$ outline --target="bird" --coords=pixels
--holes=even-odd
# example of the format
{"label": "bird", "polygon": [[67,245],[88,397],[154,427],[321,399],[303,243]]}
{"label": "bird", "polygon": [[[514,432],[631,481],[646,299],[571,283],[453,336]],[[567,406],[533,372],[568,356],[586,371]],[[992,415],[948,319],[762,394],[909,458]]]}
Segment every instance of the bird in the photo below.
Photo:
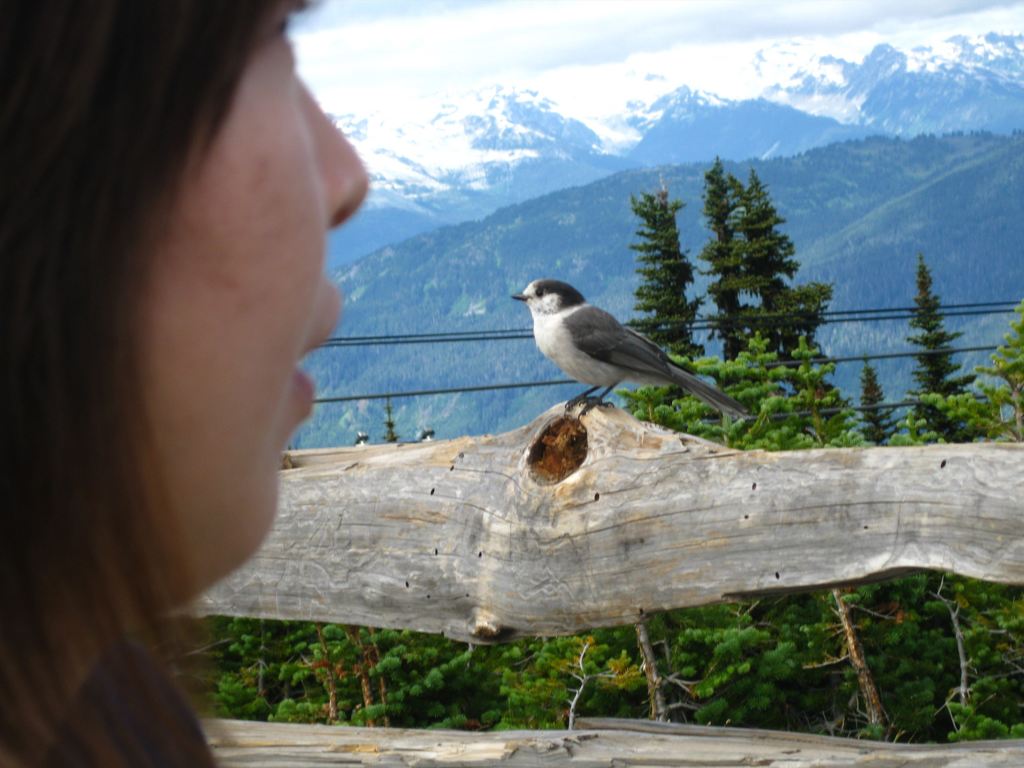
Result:
{"label": "bird", "polygon": [[[625,380],[641,384],[677,386],[721,412],[736,418],[748,417],[749,413],[743,405],[672,362],[664,351],[648,338],[619,322],[609,313],[588,303],[579,291],[567,283],[552,279],[538,279],[529,283],[521,293],[513,294],[512,298],[526,303],[532,315],[534,339],[539,350],[570,377],[591,387],[565,404],[567,410],[583,402],[587,403],[584,413],[596,405],[606,405],[604,399],[612,389]],[[594,398],[593,393],[602,387],[603,391]]]}

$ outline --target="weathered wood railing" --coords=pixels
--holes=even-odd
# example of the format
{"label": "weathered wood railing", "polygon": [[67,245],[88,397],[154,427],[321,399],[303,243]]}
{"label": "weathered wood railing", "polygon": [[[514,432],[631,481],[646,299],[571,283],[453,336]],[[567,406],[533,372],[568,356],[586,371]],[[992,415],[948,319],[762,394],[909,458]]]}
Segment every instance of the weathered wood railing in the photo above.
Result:
{"label": "weathered wood railing", "polygon": [[[788,452],[741,452],[641,423],[618,409],[595,409],[577,422],[556,407],[525,427],[500,436],[292,453],[281,476],[281,510],[273,532],[249,564],[210,591],[197,604],[202,613],[329,621],[440,632],[456,639],[482,643],[636,622],[646,613],[749,596],[876,580],[913,569],[938,569],[998,582],[1024,583],[1024,446],[987,444]],[[600,730],[522,734],[478,734],[314,728],[218,723],[211,725],[212,740],[228,764],[323,764],[323,750],[339,752],[338,764],[484,765],[501,759],[514,765],[548,763],[557,751],[566,763],[690,765],[855,765],[871,756],[871,765],[1024,765],[1024,741],[957,747],[910,747],[720,729],[709,742],[706,729],[665,728],[638,740],[635,724]],[[272,750],[245,747],[253,733]]]}

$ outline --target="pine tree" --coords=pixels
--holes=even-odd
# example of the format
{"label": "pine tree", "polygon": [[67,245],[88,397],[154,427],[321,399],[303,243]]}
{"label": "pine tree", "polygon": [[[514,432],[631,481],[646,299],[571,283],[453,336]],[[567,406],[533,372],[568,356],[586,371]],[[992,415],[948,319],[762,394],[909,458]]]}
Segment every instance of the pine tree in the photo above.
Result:
{"label": "pine tree", "polygon": [[743,291],[761,298],[762,307],[768,311],[774,311],[779,297],[788,289],[784,278],[793,278],[799,266],[794,257],[795,247],[789,237],[776,229],[785,221],[778,213],[768,195],[767,190],[755,171],[751,169],[746,187],[734,177],[729,176],[734,196],[739,202],[735,223],[736,232],[743,237],[736,245],[741,256]]}
{"label": "pine tree", "polygon": [[387,398],[385,408],[385,441],[391,443],[397,443],[400,438],[395,429],[395,423],[390,398]]}
{"label": "pine tree", "polygon": [[[917,363],[913,376],[917,386],[909,393],[917,398],[930,393],[947,397],[964,394],[968,383],[972,378],[968,375],[956,375],[961,366],[954,362],[951,353],[935,353],[939,350],[947,348],[963,334],[956,332],[950,332],[945,329],[940,309],[941,305],[939,297],[933,291],[932,277],[923,256],[919,252],[917,260],[915,308],[909,325],[919,332],[908,336],[908,341],[922,350],[923,354],[915,356]],[[928,430],[933,431],[948,442],[961,442],[971,439],[971,433],[962,420],[958,420],[943,412],[931,404],[923,403],[914,409],[915,416],[924,421]]]}
{"label": "pine tree", "polygon": [[823,321],[824,314],[832,298],[833,288],[831,284],[813,282],[789,287],[774,299],[772,311],[766,310],[764,314],[771,317],[765,317],[761,327],[770,327],[775,346],[782,354],[789,354],[798,347],[800,338],[806,338],[809,344],[816,345],[816,333]]}
{"label": "pine tree", "polygon": [[691,329],[701,302],[700,297],[689,302],[685,295],[694,278],[693,268],[686,253],[680,247],[676,215],[684,204],[678,200],[669,200],[668,190],[663,186],[656,194],[644,193],[639,199],[631,196],[630,201],[633,212],[642,220],[641,228],[635,232],[641,241],[628,247],[638,253],[640,283],[635,293],[637,301],[635,310],[649,314],[630,323],[635,328],[671,353],[692,358],[704,354],[703,346],[693,341]]}
{"label": "pine tree", "polygon": [[1011,331],[1004,335],[1005,344],[999,346],[996,353],[991,356],[991,366],[978,366],[977,372],[988,379],[979,379],[977,385],[985,397],[988,405],[987,414],[974,416],[974,421],[978,429],[992,439],[1024,442],[1024,300],[1016,307],[1017,319],[1011,323]]}
{"label": "pine tree", "polygon": [[730,322],[738,319],[741,307],[739,293],[742,286],[741,273],[742,261],[734,245],[735,236],[734,215],[738,204],[735,193],[735,185],[730,183],[733,177],[725,173],[721,159],[716,157],[714,164],[705,174],[705,184],[703,196],[703,214],[712,236],[698,256],[709,265],[704,274],[712,276],[706,290],[715,305],[718,316],[722,322],[713,334],[724,341],[724,358],[730,360],[734,359],[744,347],[741,329]]}
{"label": "pine tree", "polygon": [[833,291],[830,285],[815,282],[793,287],[789,284],[796,274],[799,266],[791,239],[778,229],[786,220],[778,213],[757,173],[752,168],[745,187],[733,178],[734,193],[740,204],[736,218],[735,229],[742,238],[734,244],[740,254],[743,290],[759,301],[759,305],[746,311],[752,329],[759,330],[771,340],[771,347],[786,356],[798,347],[800,337],[805,337],[809,346],[815,346],[814,337]]}
{"label": "pine tree", "polygon": [[[793,286],[789,284],[799,268],[792,240],[778,228],[785,222],[773,204],[766,188],[752,169],[746,186],[730,174],[726,175],[719,159],[715,164],[705,175],[705,217],[713,236],[700,255],[710,265],[705,274],[713,276],[707,291],[715,302],[720,323],[717,335],[724,340],[724,358],[733,360],[746,346],[747,340],[754,331],[760,331],[770,342],[770,349],[787,356],[797,349],[802,336],[813,347],[815,334],[832,294],[831,284],[815,283]],[[750,297],[752,303],[743,303],[743,296]]]}
{"label": "pine tree", "polygon": [[778,353],[768,350],[768,340],[755,333],[744,351],[734,361],[708,357],[694,362],[695,373],[712,379],[728,393],[744,402],[758,418],[725,423],[705,420],[710,408],[690,395],[668,401],[662,388],[644,387],[622,393],[628,410],[637,418],[739,449],[785,450],[828,447],[849,447],[865,444],[857,427],[855,413],[828,380],[835,370],[835,363],[819,363],[821,351],[802,342],[792,354],[801,363],[797,366],[778,366]]}
{"label": "pine tree", "polygon": [[952,396],[926,395],[925,399],[954,421],[967,423],[973,433],[999,441],[1024,442],[1024,300],[1016,307],[1017,319],[1011,322],[1011,332],[1004,334],[1005,344],[999,346],[995,354],[990,356],[991,365],[975,367],[977,376],[973,386],[983,395],[980,399],[970,392]]}
{"label": "pine tree", "polygon": [[891,412],[878,409],[878,405],[884,402],[884,392],[878,380],[875,368],[865,361],[860,377],[861,389],[861,396],[860,403],[863,408],[862,415],[864,437],[870,442],[879,445],[883,445],[894,431],[894,422]]}

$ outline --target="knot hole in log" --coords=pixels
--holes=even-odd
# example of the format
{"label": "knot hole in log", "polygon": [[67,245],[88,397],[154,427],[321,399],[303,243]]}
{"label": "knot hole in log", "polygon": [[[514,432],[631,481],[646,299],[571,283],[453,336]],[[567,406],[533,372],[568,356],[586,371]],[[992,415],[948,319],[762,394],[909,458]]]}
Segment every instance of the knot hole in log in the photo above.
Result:
{"label": "knot hole in log", "polygon": [[536,482],[543,484],[553,484],[562,481],[580,467],[586,458],[588,449],[587,431],[580,420],[564,416],[551,421],[535,440],[530,449],[528,460],[531,474]]}

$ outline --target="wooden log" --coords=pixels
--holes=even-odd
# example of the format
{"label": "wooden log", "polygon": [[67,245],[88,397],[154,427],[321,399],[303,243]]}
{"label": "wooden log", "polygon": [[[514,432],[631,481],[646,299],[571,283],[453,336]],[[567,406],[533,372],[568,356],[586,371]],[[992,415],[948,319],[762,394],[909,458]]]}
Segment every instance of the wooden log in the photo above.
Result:
{"label": "wooden log", "polygon": [[503,435],[420,443],[292,453],[280,479],[280,512],[273,530],[255,558],[200,599],[196,610],[204,613],[328,621],[439,632],[467,642],[496,642],[521,636],[571,633],[593,627],[634,623],[651,612],[766,594],[858,583],[920,569],[936,569],[999,582],[1024,584],[1024,446],[1001,444],[938,445],[910,448],[829,449],[792,452],[742,452],[642,423],[619,409],[593,409],[577,423],[556,406],[531,424]]}
{"label": "wooden log", "polygon": [[906,745],[747,729],[705,727],[621,720],[579,720],[580,728],[573,731],[513,731],[476,733],[461,731],[382,729],[259,723],[236,721],[209,721],[204,724],[219,765],[241,768],[336,766],[407,766],[457,768],[488,766],[571,766],[575,768],[623,768],[631,766],[746,768],[757,765],[766,768],[979,768],[1024,766],[1024,741],[995,741],[942,745]]}

